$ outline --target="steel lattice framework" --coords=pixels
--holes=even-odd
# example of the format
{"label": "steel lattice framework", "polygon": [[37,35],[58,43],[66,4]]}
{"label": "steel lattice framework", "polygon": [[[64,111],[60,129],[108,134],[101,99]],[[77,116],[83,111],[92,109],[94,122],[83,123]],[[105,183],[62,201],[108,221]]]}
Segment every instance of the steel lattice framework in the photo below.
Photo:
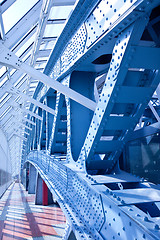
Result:
{"label": "steel lattice framework", "polygon": [[[119,165],[119,159],[125,145],[137,131],[143,131],[142,125],[146,126],[151,119],[145,116],[145,111],[151,111],[153,124],[158,128],[160,119],[156,110],[159,106],[160,54],[160,43],[158,26],[160,22],[159,10],[160,4],[159,0],[125,0],[113,1],[81,0],[77,1],[68,20],[62,19],[57,20],[49,19],[50,10],[57,4],[73,5],[75,1],[43,1],[43,5],[40,0],[33,8],[37,15],[39,8],[40,17],[36,27],[36,40],[32,46],[32,51],[30,62],[24,61],[23,57],[16,55],[14,44],[10,39],[5,37],[2,21],[1,20],[0,64],[7,68],[8,80],[1,89],[1,95],[6,94],[7,101],[1,108],[1,126],[7,125],[7,132],[9,141],[15,136],[21,139],[19,150],[21,154],[21,174],[24,167],[29,167],[29,189],[33,183],[37,181],[37,190],[42,178],[44,180],[54,197],[65,213],[68,223],[64,239],[115,239],[149,239],[160,239],[160,192],[158,186],[120,170]],[[51,52],[45,49],[41,53],[40,46],[46,41],[55,40],[50,38],[46,39],[43,34],[47,23],[51,25],[51,20],[55,25],[58,21],[66,23]],[[48,58],[43,68],[35,66],[43,54],[47,54]],[[25,88],[15,84],[17,78],[24,79]],[[18,126],[15,126],[16,116],[20,111],[21,115]],[[15,69],[16,78],[10,76],[11,68]],[[33,83],[37,83],[34,91],[30,94],[31,87]],[[28,18],[34,12],[28,11]],[[23,126],[23,132],[18,130]],[[24,51],[27,55],[28,48]]]}

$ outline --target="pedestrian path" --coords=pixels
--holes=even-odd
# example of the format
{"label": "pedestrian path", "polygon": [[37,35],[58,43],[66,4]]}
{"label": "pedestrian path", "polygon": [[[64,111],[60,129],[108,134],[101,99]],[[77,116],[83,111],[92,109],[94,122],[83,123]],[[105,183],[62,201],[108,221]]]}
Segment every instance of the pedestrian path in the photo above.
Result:
{"label": "pedestrian path", "polygon": [[29,194],[25,191],[23,186],[19,183],[13,183],[6,192],[0,200],[0,240],[20,240],[27,239],[42,240],[40,239],[49,240],[57,240],[62,239],[63,234],[66,223],[65,217],[62,211],[58,206],[54,204],[47,206],[35,205],[35,194]]}

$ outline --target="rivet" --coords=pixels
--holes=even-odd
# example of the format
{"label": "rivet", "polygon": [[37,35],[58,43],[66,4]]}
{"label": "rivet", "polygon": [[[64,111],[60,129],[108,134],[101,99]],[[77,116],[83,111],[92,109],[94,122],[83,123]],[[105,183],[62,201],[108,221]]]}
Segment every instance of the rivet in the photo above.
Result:
{"label": "rivet", "polygon": [[157,224],[154,226],[155,230],[159,230],[160,229],[158,224]]}
{"label": "rivet", "polygon": [[144,221],[148,222],[149,221],[148,217],[145,216],[144,219]]}

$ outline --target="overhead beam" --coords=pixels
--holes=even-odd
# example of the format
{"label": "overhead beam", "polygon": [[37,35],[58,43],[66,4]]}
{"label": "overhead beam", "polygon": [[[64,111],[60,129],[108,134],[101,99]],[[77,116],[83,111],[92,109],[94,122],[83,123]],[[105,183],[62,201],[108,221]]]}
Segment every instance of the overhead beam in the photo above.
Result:
{"label": "overhead beam", "polygon": [[[35,113],[31,111],[26,109],[27,108],[21,108],[20,105],[17,104],[17,106],[12,103],[13,104],[7,104],[9,103],[5,104],[6,110],[8,107],[12,107],[11,111],[13,111],[15,107],[16,108],[19,110],[20,108],[21,112],[24,112],[30,115],[31,116],[32,116],[42,121],[44,119],[42,117]],[[11,112],[8,113],[11,114]]]}
{"label": "overhead beam", "polygon": [[[35,41],[32,49],[32,52],[30,65],[34,66],[37,56],[38,58],[38,54],[40,46],[44,33],[47,22],[47,21],[50,11],[52,3],[52,0],[43,0],[42,8],[41,9],[40,16],[37,28]],[[49,53],[50,55],[50,50]]]}
{"label": "overhead beam", "polygon": [[4,4],[2,1],[1,9],[2,13],[6,11],[16,0],[12,0],[8,1],[4,1]]}
{"label": "overhead beam", "polygon": [[22,117],[22,121],[23,121],[27,122],[35,126],[37,124],[35,122],[31,121],[31,120],[24,117]]}
{"label": "overhead beam", "polygon": [[64,0],[54,0],[53,2],[53,6],[71,6],[75,4],[76,0],[66,0],[68,1]]}
{"label": "overhead beam", "polygon": [[30,31],[31,27],[37,25],[37,22],[39,18],[40,10],[42,2],[40,1],[38,1],[36,5],[26,14],[24,16],[21,20],[22,21],[16,22],[18,23],[14,25],[6,35],[5,45],[10,49],[14,47],[15,47],[16,44],[21,41],[21,40],[24,36],[26,34]]}
{"label": "overhead beam", "polygon": [[0,8],[0,29],[1,37],[4,41],[5,39],[5,33],[3,21],[2,16],[1,5]]}
{"label": "overhead beam", "polygon": [[12,130],[7,133],[13,133],[14,132],[18,133],[21,132],[19,133],[24,134],[31,135],[29,133],[22,130],[23,129],[19,130],[21,129],[16,127],[11,128],[11,125],[9,129]]}
{"label": "overhead beam", "polygon": [[13,94],[16,94],[20,96],[25,100],[30,102],[31,103],[32,103],[37,106],[49,113],[53,115],[55,115],[55,111],[51,108],[46,105],[45,105],[42,103],[30,97],[18,89],[12,85],[9,91],[6,92]]}
{"label": "overhead beam", "polygon": [[64,24],[66,20],[67,19],[48,19],[47,22],[47,24]]}
{"label": "overhead beam", "polygon": [[157,112],[151,102],[150,100],[149,104],[148,104],[151,110],[158,122],[160,122],[160,118]]}
{"label": "overhead beam", "polygon": [[13,136],[19,137],[20,138],[24,140],[24,141],[28,141],[26,140],[28,139],[15,133],[13,133],[8,137],[8,141],[10,141]]}
{"label": "overhead beam", "polygon": [[20,126],[25,128],[29,130],[30,131],[32,131],[32,128],[29,127],[23,123],[19,121],[14,122],[16,121],[12,121],[10,125],[6,127],[8,128],[7,129],[14,125],[15,126],[17,124]]}
{"label": "overhead beam", "polygon": [[89,99],[75,91],[70,88],[63,85],[62,83],[58,82],[39,71],[30,66],[25,63],[13,53],[6,47],[5,47],[3,43],[1,41],[0,46],[0,62],[3,66],[3,64],[9,67],[12,67],[22,71],[26,73],[35,79],[37,79],[46,85],[54,89],[68,97],[82,105],[88,108],[93,111],[96,109],[96,102],[93,101]]}
{"label": "overhead beam", "polygon": [[33,117],[34,117],[42,121],[44,119],[42,117],[35,113],[34,113],[31,111],[24,108],[22,108],[24,109],[20,108],[21,111],[26,113]]}

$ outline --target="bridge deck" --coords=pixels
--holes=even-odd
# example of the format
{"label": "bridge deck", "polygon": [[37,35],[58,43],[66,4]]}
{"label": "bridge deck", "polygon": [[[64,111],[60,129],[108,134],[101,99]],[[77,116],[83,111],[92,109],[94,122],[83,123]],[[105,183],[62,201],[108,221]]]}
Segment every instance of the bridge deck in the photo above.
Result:
{"label": "bridge deck", "polygon": [[18,183],[13,183],[9,188],[0,201],[0,239],[5,240],[9,240],[14,239],[18,240],[27,239],[37,239],[35,240],[43,239],[47,239],[52,240],[61,239],[64,232],[65,225],[65,217],[62,211],[57,205],[44,206],[34,205],[35,195],[33,194],[29,194],[25,191],[23,186]]}

